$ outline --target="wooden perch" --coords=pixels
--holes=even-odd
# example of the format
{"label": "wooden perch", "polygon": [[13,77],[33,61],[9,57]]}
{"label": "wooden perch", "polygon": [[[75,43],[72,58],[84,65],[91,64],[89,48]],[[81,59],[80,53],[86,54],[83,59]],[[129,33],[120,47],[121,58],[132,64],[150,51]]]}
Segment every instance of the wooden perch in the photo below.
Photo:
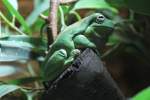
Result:
{"label": "wooden perch", "polygon": [[101,61],[97,55],[91,49],[87,49],[73,62],[72,66],[71,66],[59,76],[59,78],[52,83],[50,83],[48,84],[46,92],[43,95],[43,96],[42,100],[51,100],[49,99],[56,100],[125,100],[124,96],[123,95],[118,87],[114,81],[111,77],[106,68]]}

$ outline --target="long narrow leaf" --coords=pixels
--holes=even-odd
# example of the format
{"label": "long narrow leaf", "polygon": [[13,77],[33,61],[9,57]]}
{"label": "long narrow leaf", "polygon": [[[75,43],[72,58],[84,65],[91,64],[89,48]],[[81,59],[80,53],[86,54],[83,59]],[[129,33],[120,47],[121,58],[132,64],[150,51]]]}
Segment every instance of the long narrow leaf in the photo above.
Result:
{"label": "long narrow leaf", "polygon": [[73,10],[84,9],[107,9],[112,11],[116,13],[117,11],[118,13],[117,9],[116,9],[108,4],[105,0],[78,0],[78,1],[75,5],[72,10],[75,11]]}
{"label": "long narrow leaf", "polygon": [[20,87],[15,85],[11,85],[1,84],[0,87],[0,98],[5,95],[16,90],[20,88]]}
{"label": "long narrow leaf", "polygon": [[12,75],[13,75],[22,71],[23,70],[19,67],[12,65],[10,65],[0,64],[0,77],[6,77]]}
{"label": "long narrow leaf", "polygon": [[6,18],[2,12],[0,12],[0,19],[1,17],[3,21],[4,19],[5,23],[6,23],[12,28],[17,31],[17,32],[21,34],[26,34],[24,33],[19,29],[12,23]]}
{"label": "long narrow leaf", "polygon": [[9,3],[17,10],[18,10],[18,0],[8,0]]}
{"label": "long narrow leaf", "polygon": [[46,51],[47,44],[46,46],[46,42],[42,41],[42,39],[40,38],[31,37],[23,35],[12,35],[10,36],[1,37],[0,40],[0,61],[10,61],[23,60],[32,59],[32,53],[40,54],[35,57],[41,56],[39,55],[44,52],[45,49]]}
{"label": "long narrow leaf", "polygon": [[2,0],[4,5],[5,5],[10,12],[15,15],[16,19],[20,22],[23,27],[28,34],[31,35],[31,31],[29,27],[22,16],[21,16],[19,12],[15,9],[14,8],[9,2],[8,0]]}
{"label": "long narrow leaf", "polygon": [[35,8],[29,16],[26,21],[27,21],[28,25],[30,26],[34,24],[34,23],[37,19],[40,14],[45,11],[49,8],[49,0],[45,0],[39,5],[37,5],[39,6]]}

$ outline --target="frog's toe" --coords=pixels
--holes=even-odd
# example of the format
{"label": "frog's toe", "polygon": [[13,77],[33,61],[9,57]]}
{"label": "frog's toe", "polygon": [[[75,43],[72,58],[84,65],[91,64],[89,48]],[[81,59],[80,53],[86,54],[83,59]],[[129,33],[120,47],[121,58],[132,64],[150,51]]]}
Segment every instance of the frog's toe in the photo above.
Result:
{"label": "frog's toe", "polygon": [[62,57],[67,58],[67,54],[66,50],[62,49],[58,50],[60,51],[57,51],[59,55],[64,56]]}
{"label": "frog's toe", "polygon": [[79,49],[75,49],[72,51],[72,55],[73,55],[77,56],[81,54],[81,51]]}

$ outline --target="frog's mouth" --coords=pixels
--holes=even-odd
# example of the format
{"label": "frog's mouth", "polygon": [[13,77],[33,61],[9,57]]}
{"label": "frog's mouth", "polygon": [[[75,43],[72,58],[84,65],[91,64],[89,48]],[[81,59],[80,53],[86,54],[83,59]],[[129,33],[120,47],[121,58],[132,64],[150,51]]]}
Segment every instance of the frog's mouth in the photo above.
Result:
{"label": "frog's mouth", "polygon": [[102,22],[104,23],[94,23],[91,25],[96,32],[105,33],[109,33],[113,31],[115,25],[112,20],[106,19],[104,19],[106,20]]}

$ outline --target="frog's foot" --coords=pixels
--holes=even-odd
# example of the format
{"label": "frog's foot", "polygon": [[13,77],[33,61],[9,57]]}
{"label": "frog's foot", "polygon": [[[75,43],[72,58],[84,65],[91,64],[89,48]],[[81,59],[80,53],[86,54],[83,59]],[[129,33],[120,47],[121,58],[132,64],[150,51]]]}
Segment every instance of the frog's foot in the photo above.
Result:
{"label": "frog's foot", "polygon": [[80,50],[79,49],[76,49],[72,50],[69,58],[65,61],[65,65],[69,65],[74,61],[74,57],[75,58],[80,54]]}
{"label": "frog's foot", "polygon": [[52,80],[56,78],[62,71],[63,73],[64,68],[63,70],[65,61],[67,58],[67,54],[66,50],[62,49],[59,50],[54,52],[51,57],[47,60],[48,61],[44,63],[43,70],[44,73],[43,73],[46,80]]}
{"label": "frog's foot", "polygon": [[72,49],[71,56],[75,57],[80,55],[81,53],[82,52],[78,49],[74,49],[73,51]]}

